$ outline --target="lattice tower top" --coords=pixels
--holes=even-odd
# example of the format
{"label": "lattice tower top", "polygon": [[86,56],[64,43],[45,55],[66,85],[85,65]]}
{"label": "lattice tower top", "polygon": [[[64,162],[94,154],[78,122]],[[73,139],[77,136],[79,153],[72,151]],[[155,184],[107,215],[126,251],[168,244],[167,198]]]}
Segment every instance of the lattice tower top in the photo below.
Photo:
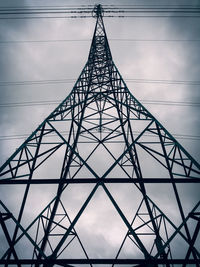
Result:
{"label": "lattice tower top", "polygon": [[92,16],[96,18],[96,17],[99,18],[99,17],[103,17],[104,13],[104,12],[103,8],[101,4],[96,4],[93,10],[92,15]]}

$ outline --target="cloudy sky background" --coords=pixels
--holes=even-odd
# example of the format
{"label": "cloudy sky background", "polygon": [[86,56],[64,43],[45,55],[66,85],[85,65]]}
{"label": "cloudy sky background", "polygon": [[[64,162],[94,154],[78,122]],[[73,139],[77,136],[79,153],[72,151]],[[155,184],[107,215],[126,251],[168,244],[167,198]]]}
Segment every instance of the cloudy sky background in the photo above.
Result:
{"label": "cloudy sky background", "polygon": [[[48,19],[26,20],[1,20],[0,27],[0,82],[68,79],[77,79],[87,59],[90,46],[90,42],[94,29],[95,21],[92,17],[85,19]],[[195,41],[181,42],[140,42],[113,40],[111,39],[190,40],[200,40],[200,18],[105,18],[104,22],[114,61],[124,79],[174,80],[179,81],[200,81],[200,55],[199,42]],[[18,146],[22,143],[23,139],[5,140],[4,136],[19,135],[29,135],[53,109],[53,105],[45,105],[43,106],[15,107],[0,107],[1,113],[0,120],[1,138],[0,142],[1,164],[5,161]],[[170,133],[185,135],[200,136],[199,125],[199,106],[151,105],[145,105],[147,109],[167,128]],[[127,82],[128,88],[135,97],[144,100],[160,100],[199,103],[200,99],[199,85],[171,84],[144,84]],[[73,87],[73,83],[69,84],[0,86],[0,104],[34,101],[62,100],[67,96]],[[115,218],[116,214],[111,209],[109,202],[103,203],[109,208],[100,214],[92,213],[93,208],[100,206],[105,196],[98,191],[97,199],[93,202],[77,226],[86,225],[91,229],[98,220],[99,224],[93,239],[89,244],[93,244],[90,255],[98,258],[98,250],[102,243],[104,237],[100,229],[110,227],[106,242],[114,247],[121,241],[125,230],[123,224],[114,223],[114,219],[106,222],[101,218],[109,217]],[[161,4],[181,5],[188,4],[188,1],[130,1],[100,1],[101,4]],[[16,1],[0,0],[1,7],[8,6],[22,6],[55,5],[55,1]],[[199,139],[194,140],[178,139],[190,154],[199,161]],[[119,195],[118,187],[112,189],[114,194],[118,194],[124,202],[124,211],[130,221],[131,219],[130,211],[136,194],[132,194],[132,200],[124,198],[124,188]],[[82,201],[92,188],[82,188],[82,195],[74,197],[73,190],[69,192],[76,202],[71,211],[71,216],[73,217]],[[93,4],[97,1],[65,1],[57,0],[56,5],[61,6],[68,5]],[[81,41],[26,43],[10,43],[6,41],[26,41],[38,40],[85,40]],[[49,185],[49,195],[42,200],[44,206],[52,199],[53,195]],[[36,186],[32,194],[36,194],[41,197],[42,190]],[[30,222],[38,212],[38,211],[33,209],[30,214]],[[1,194],[6,197],[8,193],[12,194],[12,189],[8,188]],[[15,190],[16,196],[20,198],[22,187]],[[189,5],[200,5],[200,1],[189,1]],[[183,192],[189,191],[191,193],[194,188],[189,185]],[[86,240],[88,236],[86,228],[82,238]],[[191,205],[192,207],[198,198],[196,193]],[[175,211],[169,211],[172,217]],[[166,191],[166,184],[161,190]],[[106,252],[111,256],[113,251]],[[27,207],[32,207],[30,202]]]}

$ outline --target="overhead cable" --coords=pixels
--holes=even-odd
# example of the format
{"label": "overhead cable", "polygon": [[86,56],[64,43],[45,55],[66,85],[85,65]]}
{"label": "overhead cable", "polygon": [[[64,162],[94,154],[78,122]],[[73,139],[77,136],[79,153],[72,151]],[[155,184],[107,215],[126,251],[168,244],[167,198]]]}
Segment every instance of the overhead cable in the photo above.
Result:
{"label": "overhead cable", "polygon": [[[200,17],[200,7],[194,7],[190,6],[186,7],[170,6],[132,6],[134,7],[128,6],[121,7],[119,6],[105,6],[103,9],[104,13],[104,17],[142,17],[140,18],[147,17],[159,17],[163,18],[168,17]],[[35,8],[37,7],[15,8],[4,8],[0,9],[0,19],[26,19],[57,18],[84,18],[91,17],[93,8],[88,6],[86,7],[41,7]],[[51,16],[54,15],[63,15],[61,16]],[[78,14],[80,15],[72,16],[74,14]],[[113,15],[109,14],[113,13]]]}
{"label": "overhead cable", "polygon": [[[19,139],[24,139],[28,138],[29,134],[25,134],[21,135],[22,134],[19,134],[15,135],[4,135],[0,136],[0,141],[12,140]],[[173,134],[174,137],[178,139],[182,139],[189,140],[197,141],[200,140],[200,136],[192,135]],[[149,133],[145,134],[142,134],[145,136],[156,137],[156,135]],[[45,137],[51,137],[58,136],[55,134],[50,134]],[[59,133],[64,134],[68,134],[68,132],[66,131],[62,131]],[[136,134],[140,132],[137,131],[134,131],[132,132]]]}
{"label": "overhead cable", "polygon": [[[61,98],[60,100],[55,100],[37,101],[28,101],[20,102],[4,103],[0,103],[0,108],[18,107],[22,107],[29,106],[27,107],[33,106],[54,105],[58,104],[62,102]],[[152,100],[144,99],[140,99],[138,100],[145,104],[156,105],[164,105],[183,106],[188,106],[199,107],[200,105],[200,103],[196,102],[180,101],[176,101]]]}
{"label": "overhead cable", "polygon": [[[47,84],[72,83],[76,81],[76,79],[74,78],[68,78],[64,79],[60,79],[44,80],[33,80],[15,81],[0,81],[0,86],[15,86],[24,85]],[[149,79],[145,79],[139,78],[141,79],[129,78],[125,78],[124,80],[127,82],[134,83],[138,83],[157,84],[164,84],[168,85],[172,84],[189,85],[195,86],[200,85],[200,81],[173,80],[167,80]]]}
{"label": "overhead cable", "polygon": [[[0,44],[26,43],[45,43],[70,42],[91,42],[91,39],[57,39],[53,40],[53,39],[51,40],[8,40],[0,41]],[[109,38],[109,41],[113,41],[128,42],[200,42],[200,39],[133,39],[129,38],[125,39],[115,38]]]}

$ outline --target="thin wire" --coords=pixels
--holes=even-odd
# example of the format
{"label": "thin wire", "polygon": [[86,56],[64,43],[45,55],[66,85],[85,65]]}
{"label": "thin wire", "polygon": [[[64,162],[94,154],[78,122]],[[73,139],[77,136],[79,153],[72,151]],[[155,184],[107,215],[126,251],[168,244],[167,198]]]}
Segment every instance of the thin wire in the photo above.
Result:
{"label": "thin wire", "polygon": [[[103,8],[108,7],[106,6],[113,7],[126,7],[130,6],[135,7],[181,7],[200,7],[199,5],[191,5],[187,4],[178,5],[168,4],[164,5],[146,4],[130,4],[126,5],[126,4],[121,5],[117,4],[102,4]],[[80,5],[55,5],[39,5],[21,6],[11,6],[13,7],[8,6],[0,7],[3,8],[38,8],[60,8],[77,7],[75,8],[82,7],[90,7],[94,8],[94,6],[93,4],[89,5],[82,4]]]}
{"label": "thin wire", "polygon": [[[15,81],[11,82],[7,81],[2,81],[0,82],[0,86],[12,86],[25,85],[44,84],[49,84],[68,83],[72,83],[76,81],[76,79],[72,78],[68,79],[63,79],[45,80],[37,80]],[[140,79],[128,78],[123,79],[127,82],[135,83],[160,84],[176,84],[187,85],[191,85],[195,86],[200,85],[200,81],[193,81],[175,80],[166,80],[148,79]]]}
{"label": "thin wire", "polygon": [[69,19],[67,18],[71,19],[72,17],[72,19],[79,18],[90,18],[93,16],[37,16],[39,17],[35,16],[36,17],[32,16],[34,17],[29,16],[31,17],[0,17],[1,20],[6,19],[12,19],[10,20],[17,19]]}
{"label": "thin wire", "polygon": [[[62,9],[56,8],[54,9],[8,9],[0,10],[0,15],[12,15],[17,14],[15,15],[34,14],[57,14],[68,13],[66,14],[73,13],[92,13],[92,9],[84,9],[82,8],[78,9],[60,8]],[[158,9],[144,8],[129,8],[125,9],[114,8],[110,9],[104,9],[104,13],[171,13],[169,12],[176,13],[199,13],[200,9],[199,8],[185,9],[179,9],[172,8],[164,9],[156,8]]]}
{"label": "thin wire", "polygon": [[91,11],[94,9],[92,8],[62,8],[57,7],[53,8],[16,8],[0,9],[0,14],[8,14],[5,12],[9,12],[9,14],[14,14],[11,12],[14,12],[16,14],[21,14],[21,12],[27,12],[27,13],[31,12],[35,13],[33,12],[38,12],[42,11],[44,12],[57,11],[55,12],[64,11],[78,11],[76,10],[81,11]]}
{"label": "thin wire", "polygon": [[[104,11],[107,10],[136,10],[134,11],[141,10],[156,10],[154,11],[161,10],[196,10],[200,9],[200,6],[169,6],[171,5],[163,6],[152,6],[148,5],[142,6],[143,5],[128,6],[124,6],[122,7],[118,5],[114,5],[111,7],[105,7],[104,5],[103,9]],[[9,11],[20,11],[24,10],[29,11],[48,10],[93,10],[94,8],[94,6],[78,6],[76,7],[70,6],[27,6],[25,7],[6,7],[0,8],[0,12]]]}
{"label": "thin wire", "polygon": [[[28,106],[28,107],[32,106],[49,105],[53,105],[58,104],[62,102],[62,100],[49,100],[44,101],[27,101],[23,102],[5,103],[0,103],[0,108],[11,107],[21,107]],[[184,106],[193,106],[197,107],[200,106],[200,103],[196,102],[178,101],[172,101],[154,100],[145,100],[141,99],[138,101],[140,101],[146,104],[155,105],[167,105]]]}
{"label": "thin wire", "polygon": [[[11,140],[20,139],[24,139],[28,137],[30,135],[28,134],[21,135],[19,134],[17,135],[4,135],[0,136],[0,141]],[[191,140],[195,141],[200,140],[200,136],[188,135],[177,134],[173,134],[173,136],[179,139]],[[62,134],[66,134],[69,132],[65,131],[61,131],[60,133]],[[55,134],[51,134],[46,137],[52,137],[57,135]],[[139,133],[139,131],[132,131],[135,133]],[[147,137],[147,135],[150,136],[154,136],[150,134],[146,134]]]}
{"label": "thin wire", "polygon": [[49,84],[66,83],[70,83],[75,82],[75,79],[61,79],[59,80],[44,80],[22,81],[16,82],[18,81],[14,82],[0,82],[0,86],[8,86],[12,85],[10,86],[19,85],[25,85],[42,84]]}
{"label": "thin wire", "polygon": [[124,41],[139,42],[199,42],[200,40],[198,39],[110,39],[108,40],[115,41]]}
{"label": "thin wire", "polygon": [[185,11],[184,10],[188,11],[192,10],[196,10],[200,9],[200,5],[199,7],[190,6],[192,7],[180,7],[176,6],[172,7],[168,6],[164,7],[159,6],[155,7],[147,6],[144,7],[144,6],[124,7],[123,8],[118,6],[119,7],[115,6],[111,8],[107,7],[106,9],[104,6],[103,10],[105,11],[106,10],[135,10],[135,11],[140,10],[149,10],[153,11],[156,10],[154,11],[161,10],[181,10]]}
{"label": "thin wire", "polygon": [[[183,6],[171,5],[155,5],[157,6],[149,5],[125,5],[122,7],[119,5],[105,6],[104,4],[103,10],[111,10],[115,9],[122,10],[132,9],[137,10],[144,10],[142,9],[149,10],[165,10],[172,9],[184,10],[188,10],[192,9],[197,10],[200,8],[200,6],[194,6],[190,5],[186,6],[182,5]],[[25,10],[29,10],[27,11],[34,10],[80,10],[87,10],[94,9],[94,6],[85,6],[81,5],[83,6],[34,6],[14,7],[2,7],[0,8],[0,12],[9,11],[16,10],[14,11]]]}
{"label": "thin wire", "polygon": [[[111,10],[104,10],[104,13],[199,13],[200,11],[200,9],[189,9],[191,10],[185,9],[181,10],[177,9],[168,9],[164,10],[156,9],[157,10],[151,9],[126,9],[128,10],[124,9],[113,9]],[[17,12],[16,14],[18,14]]]}
{"label": "thin wire", "polygon": [[65,11],[67,10],[63,11],[62,10],[58,11],[49,11],[43,10],[45,11],[40,11],[32,12],[34,11],[26,12],[5,12],[1,13],[0,11],[0,15],[27,15],[32,14],[30,15],[37,14],[37,15],[40,14],[38,15],[43,14],[66,14],[79,13],[77,14],[86,13],[91,13],[90,9],[89,11],[75,11],[77,10],[73,11]]}
{"label": "thin wire", "polygon": [[13,7],[7,6],[1,7],[1,9],[11,9],[9,8],[13,9],[11,8],[17,9],[32,8],[71,8],[73,7],[77,9],[77,8],[82,7],[94,8],[94,5],[73,5],[57,6],[48,5],[46,6],[47,5],[43,6],[45,5],[35,6],[31,5],[29,6],[11,6]]}
{"label": "thin wire", "polygon": [[[57,39],[53,40],[10,40],[0,41],[0,44],[4,44],[21,43],[48,43],[65,42],[91,42],[91,39]],[[108,40],[111,41],[133,42],[200,42],[200,39],[126,39],[112,38]]]}
{"label": "thin wire", "polygon": [[200,103],[194,102],[187,102],[181,101],[183,102],[167,101],[160,101],[154,100],[156,101],[152,100],[153,101],[149,100],[138,100],[146,104],[151,105],[160,105],[164,106],[162,105],[172,106],[170,105],[177,106],[184,106],[199,107],[200,105]]}
{"label": "thin wire", "polygon": [[[105,15],[105,17],[122,17],[120,18],[129,17],[142,17],[140,18],[149,17],[163,17],[161,18],[170,17],[192,17],[194,18],[199,17],[199,8],[194,8],[176,7],[178,8],[172,7],[166,7],[168,8],[158,7],[153,8],[148,7],[122,8],[118,8],[114,7],[113,9],[108,8],[104,10],[104,13],[115,13],[115,15],[109,15]],[[83,13],[91,13],[91,9],[81,8],[75,8],[77,9],[69,8],[65,8],[59,7],[61,8],[53,8],[49,9],[45,8],[30,8],[12,9],[14,8],[0,10],[0,15],[1,15],[0,19],[36,19],[49,18],[53,19],[62,18],[85,18],[90,17],[93,15],[87,16],[69,16],[69,14],[78,13],[78,14]],[[66,16],[50,16],[48,14],[67,14]],[[6,17],[5,15],[18,15],[16,16],[10,16]],[[123,13],[124,15],[120,15],[116,15],[118,13]],[[150,13],[152,15],[142,15]],[[135,15],[126,15],[131,13]],[[157,15],[163,12],[163,15]],[[44,14],[49,16],[43,16],[40,16]],[[29,16],[33,14],[35,16]],[[193,16],[190,14],[194,14]],[[20,16],[25,15],[27,16]]]}
{"label": "thin wire", "polygon": [[[157,15],[148,15],[150,16],[144,15],[124,15],[120,16],[116,15],[104,15],[104,17],[109,18],[164,18],[162,19],[167,18],[200,18],[200,15],[196,16],[198,15],[193,16],[187,15],[161,15],[163,16]],[[92,18],[92,16],[32,16],[28,16],[26,17],[0,17],[0,20],[7,19],[13,20],[18,19],[18,20],[23,19],[74,19],[81,18],[79,19],[86,18]]]}
{"label": "thin wire", "polygon": [[70,39],[72,40],[68,39],[64,40],[60,39],[61,40],[12,40],[0,41],[0,44],[4,44],[5,42],[5,44],[14,43],[47,43],[62,42],[80,42],[91,41],[91,39]]}
{"label": "thin wire", "polygon": [[163,16],[159,15],[147,15],[149,16],[145,15],[119,15],[121,16],[115,15],[106,15],[103,17],[112,18],[110,17],[115,18],[113,17],[120,18],[199,18],[200,16],[200,15],[196,16],[198,15],[195,16],[185,15],[161,15]]}
{"label": "thin wire", "polygon": [[124,6],[122,7],[127,6],[131,6],[135,7],[139,6],[146,7],[153,7],[151,6],[158,7],[199,7],[199,5],[184,5],[186,4],[180,5],[175,5],[169,4],[163,5],[147,4],[149,5],[145,4],[133,4],[129,5],[131,4],[127,5],[125,4],[121,5],[117,5],[113,4],[115,5],[110,4],[110,5],[105,4],[102,6],[113,6],[111,7],[116,6],[121,6],[119,7]]}
{"label": "thin wire", "polygon": [[175,84],[192,85],[200,85],[200,81],[192,81],[170,80],[165,80],[143,79],[127,79],[129,78],[125,79],[127,82],[142,83],[150,83],[167,84]]}

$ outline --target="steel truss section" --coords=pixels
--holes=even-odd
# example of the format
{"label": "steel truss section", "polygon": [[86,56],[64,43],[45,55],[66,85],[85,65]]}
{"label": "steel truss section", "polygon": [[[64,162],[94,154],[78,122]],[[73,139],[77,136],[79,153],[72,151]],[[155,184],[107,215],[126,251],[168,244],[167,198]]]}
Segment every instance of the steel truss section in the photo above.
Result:
{"label": "steel truss section", "polygon": [[[192,157],[140,102],[131,94],[113,61],[103,22],[103,10],[101,5],[96,5],[92,14],[96,17],[96,23],[88,60],[70,94],[39,126],[3,165],[0,169],[0,178],[1,192],[6,189],[9,197],[0,201],[0,237],[4,243],[1,250],[0,264],[21,266],[25,265],[44,266],[93,266],[97,264],[115,266],[173,266],[177,264],[184,266],[192,264],[196,267],[200,265],[199,237],[200,219],[200,202],[188,204],[188,200],[181,191],[184,185],[187,190],[191,186],[198,186],[200,181],[200,166]],[[87,224],[82,219],[95,200],[98,204],[98,195],[100,191],[107,200],[104,205],[98,206],[100,212],[104,213],[107,205],[112,206],[114,212],[113,229],[116,215],[121,224],[112,240],[118,239],[117,243],[113,245],[115,252],[102,255],[100,250],[95,251],[91,248],[99,244],[88,245],[92,234],[98,235],[98,227],[92,228],[91,233],[87,227],[92,217],[88,216]],[[131,198],[128,204],[132,210],[127,213],[122,200]],[[104,239],[108,238],[110,232],[105,228],[105,234]],[[102,222],[112,231],[112,226],[105,224],[109,216]],[[165,190],[169,190],[169,195],[166,203]],[[154,196],[161,191],[159,202]],[[94,210],[94,214],[98,214],[98,209]],[[87,193],[82,197],[84,189]],[[123,227],[124,233],[120,234]],[[79,189],[75,190],[76,185]]]}

